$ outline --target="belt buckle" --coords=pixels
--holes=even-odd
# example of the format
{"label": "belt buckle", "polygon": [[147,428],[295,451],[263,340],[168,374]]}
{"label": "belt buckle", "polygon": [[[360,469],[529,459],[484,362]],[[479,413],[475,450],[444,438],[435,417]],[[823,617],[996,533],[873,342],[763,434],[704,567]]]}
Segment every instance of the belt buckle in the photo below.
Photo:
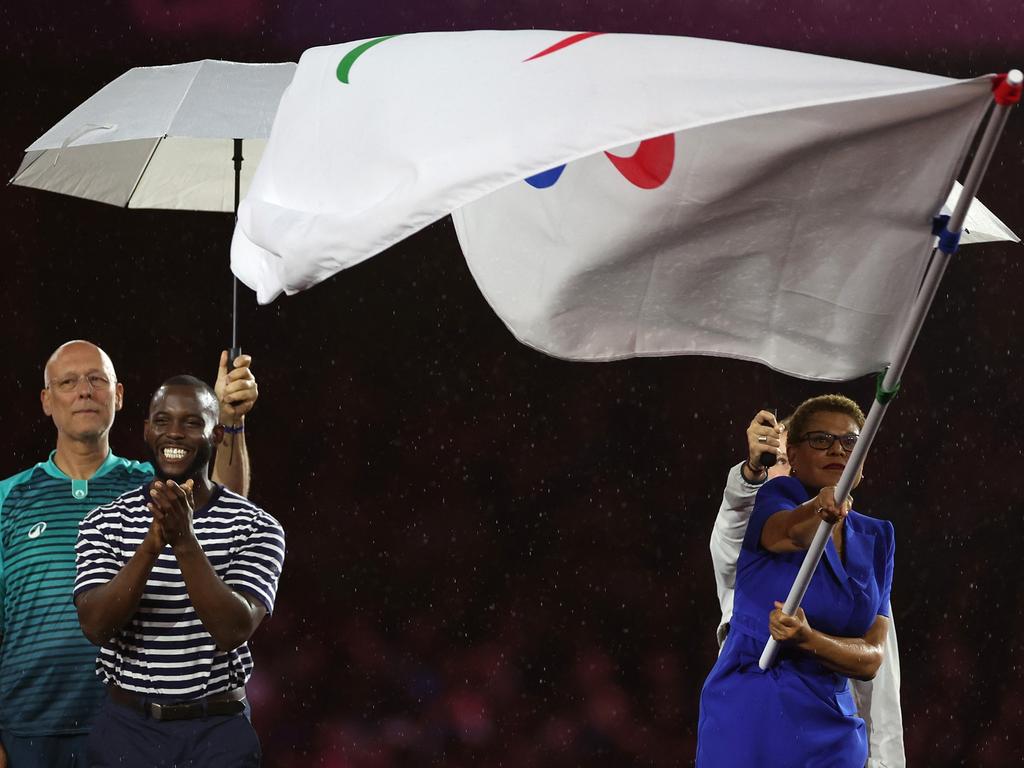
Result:
{"label": "belt buckle", "polygon": [[153,719],[163,721],[187,719],[198,717],[202,711],[200,706],[197,710],[197,705],[185,703],[171,703],[149,702],[149,714]]}
{"label": "belt buckle", "polygon": [[206,705],[202,702],[179,702],[171,703],[149,702],[149,714],[153,719],[165,721],[191,719],[206,717]]}

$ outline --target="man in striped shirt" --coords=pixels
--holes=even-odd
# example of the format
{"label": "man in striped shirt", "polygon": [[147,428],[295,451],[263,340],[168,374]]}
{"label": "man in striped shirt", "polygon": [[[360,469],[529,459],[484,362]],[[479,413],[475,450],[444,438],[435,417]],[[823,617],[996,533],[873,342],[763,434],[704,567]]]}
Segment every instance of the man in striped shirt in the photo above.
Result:
{"label": "man in striped shirt", "polygon": [[79,526],[74,597],[83,633],[100,648],[97,665],[108,694],[89,739],[88,755],[93,766],[193,767],[258,766],[260,757],[259,742],[247,717],[244,686],[254,666],[246,643],[273,606],[284,557],[284,533],[277,520],[248,501],[210,481],[207,468],[215,445],[222,437],[216,394],[209,386],[189,375],[170,378],[153,396],[144,434],[159,478],[89,513]]}
{"label": "man in striped shirt", "polygon": [[[75,574],[75,544],[79,523],[90,510],[153,478],[153,466],[117,457],[110,451],[109,432],[125,394],[107,354],[90,342],[73,341],[59,347],[46,362],[40,403],[57,428],[56,449],[46,461],[0,482],[0,757],[0,767],[39,768],[86,766],[85,738],[105,691],[96,676],[96,650],[82,634],[71,598]],[[218,452],[214,476],[242,493],[248,482],[248,461],[242,425],[258,394],[247,356],[234,361],[239,367],[229,372],[226,352],[221,357],[217,388],[222,401],[222,418],[234,428],[232,448]]]}

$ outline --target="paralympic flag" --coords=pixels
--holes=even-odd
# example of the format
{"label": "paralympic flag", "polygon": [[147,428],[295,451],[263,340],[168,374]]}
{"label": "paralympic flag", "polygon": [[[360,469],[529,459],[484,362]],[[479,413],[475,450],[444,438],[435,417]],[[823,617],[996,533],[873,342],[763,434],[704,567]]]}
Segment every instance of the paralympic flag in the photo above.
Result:
{"label": "paralympic flag", "polygon": [[940,210],[991,98],[991,78],[959,80],[824,57],[692,38],[528,30],[409,34],[312,49],[305,53],[282,100],[266,151],[240,212],[232,249],[232,269],[264,302],[305,289],[375,254],[450,213],[470,269],[490,305],[520,341],[559,358],[600,361],[633,356],[708,354],[755,360],[797,376],[841,381],[884,367],[927,267],[932,219]]}

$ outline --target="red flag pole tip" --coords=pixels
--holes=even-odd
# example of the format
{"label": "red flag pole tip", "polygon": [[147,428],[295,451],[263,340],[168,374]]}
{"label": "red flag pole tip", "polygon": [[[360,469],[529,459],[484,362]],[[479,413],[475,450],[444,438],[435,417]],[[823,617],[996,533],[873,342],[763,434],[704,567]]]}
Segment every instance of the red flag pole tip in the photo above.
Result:
{"label": "red flag pole tip", "polygon": [[995,102],[1000,105],[1011,106],[1020,102],[1022,94],[1022,84],[1024,84],[1024,74],[1018,69],[1014,69],[1004,74],[996,75],[993,79],[993,94]]}

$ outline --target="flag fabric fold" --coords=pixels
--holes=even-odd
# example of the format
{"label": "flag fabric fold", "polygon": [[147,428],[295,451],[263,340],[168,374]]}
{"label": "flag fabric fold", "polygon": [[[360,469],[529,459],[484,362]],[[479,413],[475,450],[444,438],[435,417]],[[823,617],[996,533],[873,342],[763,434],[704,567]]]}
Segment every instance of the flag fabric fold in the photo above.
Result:
{"label": "flag fabric fold", "polygon": [[241,209],[232,249],[232,268],[265,302],[309,287],[369,257],[451,212],[470,269],[487,300],[518,339],[549,354],[582,361],[695,352],[751,359],[806,378],[847,379],[883,367],[926,266],[931,227],[991,97],[989,78],[964,81],[805,54],[690,38],[539,31],[404,34],[306,51],[284,96],[265,154]]}

